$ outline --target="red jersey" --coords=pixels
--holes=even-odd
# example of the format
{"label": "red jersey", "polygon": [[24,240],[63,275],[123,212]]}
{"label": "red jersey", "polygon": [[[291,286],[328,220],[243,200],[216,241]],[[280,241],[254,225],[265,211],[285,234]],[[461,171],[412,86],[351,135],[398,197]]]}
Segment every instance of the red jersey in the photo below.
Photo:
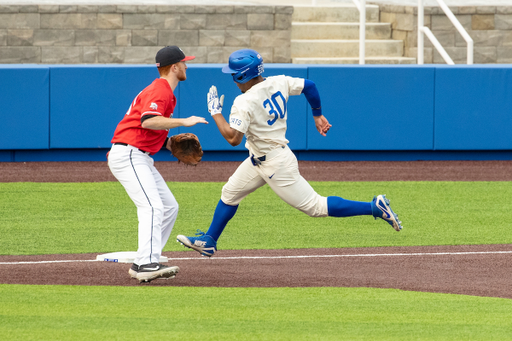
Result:
{"label": "red jersey", "polygon": [[141,124],[141,117],[148,115],[156,115],[163,116],[168,118],[172,117],[173,112],[176,105],[176,98],[168,82],[164,79],[158,78],[136,96],[126,114],[116,128],[113,139],[110,141],[113,143],[119,142],[131,145],[148,152],[152,155],[156,153],[161,149],[168,134],[168,130],[155,130],[143,128]]}

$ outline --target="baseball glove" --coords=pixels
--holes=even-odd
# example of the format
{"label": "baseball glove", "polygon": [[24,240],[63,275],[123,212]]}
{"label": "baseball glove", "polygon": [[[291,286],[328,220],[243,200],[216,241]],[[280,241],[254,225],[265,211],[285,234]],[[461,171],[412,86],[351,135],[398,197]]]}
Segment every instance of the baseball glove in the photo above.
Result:
{"label": "baseball glove", "polygon": [[201,161],[203,153],[201,145],[196,135],[191,133],[183,133],[177,135],[171,136],[171,151],[173,155],[177,158],[179,162],[182,162],[187,165],[193,165],[195,166]]}

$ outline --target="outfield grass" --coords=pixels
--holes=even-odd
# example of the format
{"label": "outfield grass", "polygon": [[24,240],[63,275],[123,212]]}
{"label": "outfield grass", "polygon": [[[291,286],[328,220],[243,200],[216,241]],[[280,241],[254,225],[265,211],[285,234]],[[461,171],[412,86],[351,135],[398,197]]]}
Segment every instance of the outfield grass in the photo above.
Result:
{"label": "outfield grass", "polygon": [[[245,340],[512,340],[512,300],[504,299],[365,288],[249,288],[135,287],[0,285],[0,340],[125,340],[130,339]],[[267,187],[261,188],[243,201],[237,214],[229,224],[219,243],[220,249],[260,249],[429,245],[495,244],[512,243],[508,211],[512,182],[312,182],[313,187],[322,195],[339,195],[347,199],[369,201],[376,194],[386,193],[405,226],[403,232],[397,233],[383,221],[375,221],[369,217],[335,218],[311,218],[286,205]],[[136,209],[119,183],[0,183],[0,254],[8,255],[105,252],[135,250],[137,246]],[[177,234],[192,234],[197,228],[208,229],[223,183],[168,183],[180,204],[180,213],[166,250],[184,250],[174,239]]]}
{"label": "outfield grass", "polygon": [[0,331],[5,340],[202,340],[433,340],[508,340],[512,334],[512,316],[511,301],[506,299],[473,297],[469,296],[410,292],[391,289],[347,288],[158,288],[149,286],[139,287],[99,287],[0,285],[0,304],[2,313]]}
{"label": "outfield grass", "polygon": [[[351,200],[370,201],[375,194],[387,194],[405,229],[398,234],[384,222],[367,216],[344,218],[312,218],[292,208],[278,198],[268,186],[259,189],[244,200],[219,241],[218,248],[224,249],[340,248],[345,247],[436,245],[489,244],[512,243],[509,213],[509,199],[512,195],[512,182],[312,182],[313,187],[321,194],[327,196],[336,194]],[[108,252],[137,249],[137,220],[135,207],[120,184],[113,182],[100,183],[0,183],[0,204],[3,209],[0,218],[0,254],[18,255],[27,254],[79,253]],[[174,239],[177,234],[193,235],[197,229],[207,230],[220,195],[223,183],[168,183],[180,205],[178,219],[165,251],[184,250]]]}

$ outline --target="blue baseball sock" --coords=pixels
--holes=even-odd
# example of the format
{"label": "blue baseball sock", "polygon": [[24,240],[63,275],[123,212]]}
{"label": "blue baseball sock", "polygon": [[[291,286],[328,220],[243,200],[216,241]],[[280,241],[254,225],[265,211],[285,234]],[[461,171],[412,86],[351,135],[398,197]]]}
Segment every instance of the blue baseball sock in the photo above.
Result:
{"label": "blue baseball sock", "polygon": [[216,241],[217,241],[230,219],[234,216],[237,210],[238,206],[231,206],[226,204],[221,200],[219,200],[218,204],[214,213],[213,219],[209,228],[206,234],[212,237]]}
{"label": "blue baseball sock", "polygon": [[327,198],[328,215],[334,217],[346,217],[362,215],[372,215],[372,210],[370,202],[362,202],[347,200],[340,197],[331,196]]}

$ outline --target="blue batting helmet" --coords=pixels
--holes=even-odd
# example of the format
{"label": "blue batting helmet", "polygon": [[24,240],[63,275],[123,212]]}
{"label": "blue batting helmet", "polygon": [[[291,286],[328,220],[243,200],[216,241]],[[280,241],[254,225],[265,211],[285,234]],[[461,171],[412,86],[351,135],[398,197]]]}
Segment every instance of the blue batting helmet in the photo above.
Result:
{"label": "blue batting helmet", "polygon": [[250,49],[244,49],[233,52],[230,56],[229,59],[229,64],[222,68],[222,72],[229,73],[233,75],[233,80],[238,83],[242,84],[262,74],[264,70],[263,64],[263,60],[261,56],[257,51]]}

